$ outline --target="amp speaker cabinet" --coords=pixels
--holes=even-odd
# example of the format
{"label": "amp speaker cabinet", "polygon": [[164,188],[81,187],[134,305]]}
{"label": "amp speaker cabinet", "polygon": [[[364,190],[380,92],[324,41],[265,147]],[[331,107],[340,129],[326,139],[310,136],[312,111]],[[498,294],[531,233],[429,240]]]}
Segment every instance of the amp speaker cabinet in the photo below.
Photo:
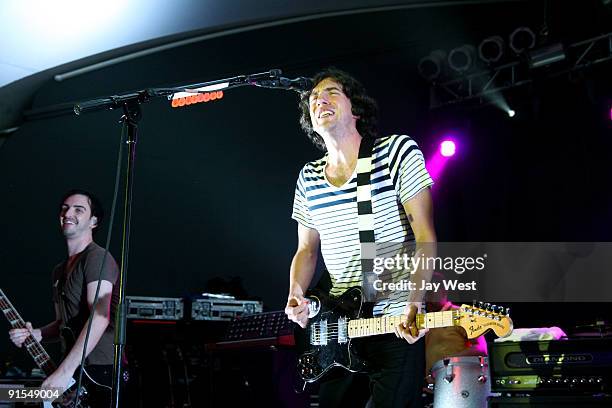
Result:
{"label": "amp speaker cabinet", "polygon": [[597,397],[595,396],[532,396],[528,397],[491,397],[488,401],[488,408],[524,408],[528,407],[545,408],[584,408],[607,407],[612,407],[612,397],[606,396]]}

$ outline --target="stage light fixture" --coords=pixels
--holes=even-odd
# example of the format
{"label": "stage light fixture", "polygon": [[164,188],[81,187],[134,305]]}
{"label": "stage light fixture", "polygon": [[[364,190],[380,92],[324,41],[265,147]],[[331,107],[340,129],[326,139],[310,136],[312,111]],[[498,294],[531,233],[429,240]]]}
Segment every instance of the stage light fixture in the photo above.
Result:
{"label": "stage light fixture", "polygon": [[448,56],[448,61],[450,68],[459,73],[464,73],[468,71],[473,67],[475,60],[476,50],[474,46],[468,44],[464,44],[451,50]]}
{"label": "stage light fixture", "polygon": [[203,93],[189,94],[186,96],[181,96],[172,98],[171,103],[171,108],[176,108],[194,104],[204,102],[210,102],[222,99],[224,95],[223,91],[219,90],[220,91],[207,92]]}
{"label": "stage light fixture", "polygon": [[529,55],[529,64],[531,68],[536,68],[549,65],[558,62],[565,60],[566,56],[564,49],[562,44],[557,43],[530,51],[528,55]]}
{"label": "stage light fixture", "polygon": [[517,27],[511,34],[509,39],[510,47],[516,54],[520,54],[534,47],[535,45],[536,39],[535,35],[533,31],[527,27]]}
{"label": "stage light fixture", "polygon": [[444,157],[452,157],[456,152],[456,145],[454,141],[450,140],[445,140],[440,143],[440,154]]}
{"label": "stage light fixture", "polygon": [[479,56],[481,60],[487,64],[492,64],[498,62],[502,58],[504,51],[504,39],[500,36],[492,36],[487,38],[486,38],[479,44],[478,51]]}
{"label": "stage light fixture", "polygon": [[425,79],[429,81],[433,81],[443,74],[445,66],[446,56],[446,52],[442,50],[433,50],[428,56],[424,57],[419,61],[418,66],[418,70],[420,75]]}
{"label": "stage light fixture", "polygon": [[510,109],[506,111],[508,112],[507,113],[510,118],[513,118],[516,114],[516,112],[514,110]]}

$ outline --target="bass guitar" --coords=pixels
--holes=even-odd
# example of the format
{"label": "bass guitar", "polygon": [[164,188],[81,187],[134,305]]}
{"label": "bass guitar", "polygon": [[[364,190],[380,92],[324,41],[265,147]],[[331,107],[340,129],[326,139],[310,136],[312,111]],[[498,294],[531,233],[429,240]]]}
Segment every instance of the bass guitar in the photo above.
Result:
{"label": "bass guitar", "polygon": [[[310,318],[307,329],[308,335],[309,349],[298,358],[298,374],[304,382],[310,383],[318,380],[334,367],[340,367],[353,372],[367,372],[367,364],[354,351],[351,344],[354,339],[370,336],[394,333],[394,328],[407,319],[405,315],[363,318],[364,308],[362,292],[360,288],[356,287],[348,290],[339,297],[308,295],[309,300]],[[416,324],[419,329],[430,329],[453,326],[461,326],[466,331],[468,339],[476,338],[491,330],[499,337],[506,337],[512,332],[513,326],[508,309],[489,304],[480,304],[476,306],[461,305],[460,309],[420,314],[416,315]]]}
{"label": "bass guitar", "polygon": [[[74,407],[74,401],[76,397],[76,390],[77,386],[74,378],[71,378],[68,388],[61,397],[53,402],[43,402],[43,408],[49,408],[72,407],[77,408],[89,408],[88,398],[90,394],[94,392],[109,401],[112,388],[109,384],[110,379],[85,367],[83,375],[83,381],[79,392],[80,396],[78,405]],[[55,372],[56,366],[46,351],[38,341],[32,336],[28,336],[23,345],[38,367],[48,376]],[[0,308],[9,322],[11,328],[15,329],[26,328],[26,323],[4,293],[0,287]]]}

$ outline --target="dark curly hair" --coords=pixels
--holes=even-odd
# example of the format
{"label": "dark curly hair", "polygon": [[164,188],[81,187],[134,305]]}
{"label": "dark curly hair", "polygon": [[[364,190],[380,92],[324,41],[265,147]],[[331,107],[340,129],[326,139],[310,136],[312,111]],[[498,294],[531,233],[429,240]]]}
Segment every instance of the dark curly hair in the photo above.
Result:
{"label": "dark curly hair", "polygon": [[325,79],[330,79],[341,85],[343,93],[351,100],[352,112],[355,116],[358,116],[356,126],[359,133],[363,138],[377,138],[377,122],[378,110],[377,103],[370,97],[366,93],[366,91],[362,84],[349,74],[333,67],[330,67],[318,73],[312,78],[313,84],[311,89],[301,93],[299,106],[301,111],[300,120],[300,125],[314,145],[322,151],[327,151],[323,138],[318,133],[313,130],[310,114],[309,98],[313,88],[319,83]]}

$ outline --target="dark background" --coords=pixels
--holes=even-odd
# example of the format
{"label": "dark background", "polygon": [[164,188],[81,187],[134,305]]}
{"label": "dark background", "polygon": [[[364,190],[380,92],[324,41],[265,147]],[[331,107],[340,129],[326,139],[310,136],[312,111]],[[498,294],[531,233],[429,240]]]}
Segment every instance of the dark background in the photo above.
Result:
{"label": "dark background", "polygon": [[[227,36],[147,56],[60,82],[49,81],[37,91],[32,109],[151,87],[203,81],[281,68],[287,76],[311,75],[330,64],[356,75],[380,104],[380,134],[405,133],[417,140],[427,158],[434,151],[441,135],[450,129],[460,136],[459,151],[435,187],[436,227],[440,241],[610,241],[611,213],[610,175],[612,139],[610,62],[552,79],[540,71],[532,84],[504,93],[517,115],[513,120],[495,105],[459,106],[429,110],[429,85],[417,75],[417,61],[434,49],[450,49],[464,43],[477,43],[495,33],[507,38],[517,26],[527,26],[539,33],[544,23],[544,1],[533,1],[388,11],[322,19]],[[239,277],[248,295],[262,299],[267,310],[284,308],[288,284],[288,267],[297,243],[295,222],[290,219],[295,181],[302,164],[321,155],[304,136],[298,124],[297,94],[278,90],[243,88],[227,91],[223,100],[174,109],[163,99],[144,104],[139,136],[127,295],[179,297],[204,291],[210,279]],[[77,186],[97,192],[110,213],[119,140],[119,112],[110,111],[74,116],[61,116],[26,122],[0,146],[1,231],[0,238],[1,286],[25,318],[38,326],[52,319],[50,271],[66,254],[58,226],[58,201],[64,191]],[[549,3],[548,40],[572,43],[612,31],[611,13],[599,0]],[[515,327],[562,325],[608,317],[607,305],[516,305]],[[110,251],[119,259],[121,220],[119,216],[115,221]],[[15,353],[8,340],[0,342],[0,354]],[[95,239],[102,244],[108,230],[108,220]]]}

